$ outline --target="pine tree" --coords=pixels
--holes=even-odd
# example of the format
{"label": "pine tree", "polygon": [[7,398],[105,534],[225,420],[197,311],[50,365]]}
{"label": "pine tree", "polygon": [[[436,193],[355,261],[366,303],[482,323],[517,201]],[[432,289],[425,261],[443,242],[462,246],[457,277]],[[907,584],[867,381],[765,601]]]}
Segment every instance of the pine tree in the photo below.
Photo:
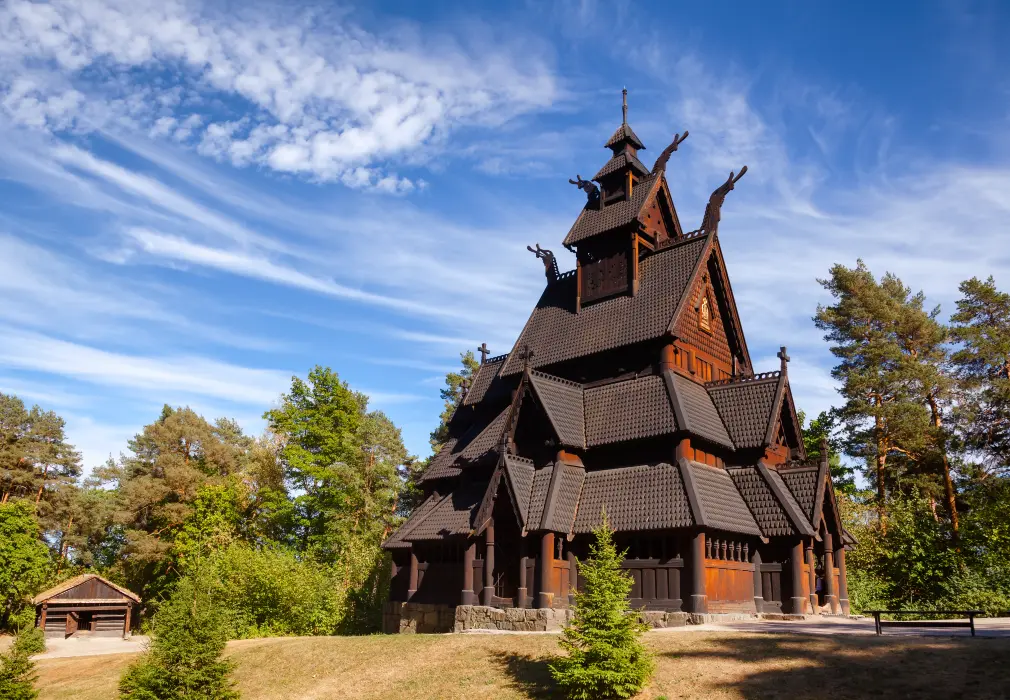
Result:
{"label": "pine tree", "polygon": [[603,523],[593,532],[597,541],[591,546],[590,557],[580,564],[580,573],[585,581],[584,590],[575,593],[575,608],[573,620],[564,630],[560,645],[569,654],[555,660],[550,666],[552,676],[566,697],[583,700],[631,697],[640,691],[652,674],[655,665],[638,636],[648,628],[630,607],[628,599],[633,583],[631,577],[620,569],[624,553],[617,550],[604,512]]}
{"label": "pine tree", "polygon": [[0,654],[0,697],[4,700],[35,700],[38,696],[38,692],[34,687],[37,676],[34,662],[30,658],[32,651],[31,646],[35,639],[29,639],[27,632],[23,632],[18,635],[11,647],[6,653]]}
{"label": "pine tree", "polygon": [[233,700],[239,697],[230,678],[232,663],[221,659],[227,639],[227,632],[220,608],[209,593],[213,586],[208,571],[198,571],[180,580],[171,598],[160,607],[153,620],[154,636],[150,649],[126,670],[120,681],[119,687],[121,700]]}
{"label": "pine tree", "polygon": [[430,434],[430,442],[433,454],[437,454],[448,438],[448,424],[463,395],[462,388],[465,382],[469,382],[479,369],[480,365],[473,352],[469,350],[460,354],[461,369],[457,372],[450,372],[445,375],[445,387],[440,390],[440,395],[443,401],[443,410],[440,416],[439,426]]}
{"label": "pine tree", "polygon": [[957,311],[951,318],[953,337],[962,345],[950,358],[961,386],[961,400],[958,412],[959,423],[967,448],[981,458],[983,467],[988,473],[1010,474],[1010,294],[997,290],[994,279],[990,276],[985,282],[973,277],[959,286],[962,297],[957,303]]}
{"label": "pine tree", "polygon": [[854,269],[834,264],[827,279],[819,281],[837,300],[832,306],[819,306],[813,321],[832,345],[831,351],[839,360],[831,375],[842,384],[839,390],[846,402],[837,412],[845,428],[848,453],[868,461],[868,475],[877,488],[878,512],[883,523],[888,490],[903,481],[932,499],[944,501],[956,537],[958,529],[958,512],[949,456],[951,402],[953,385],[946,371],[948,330],[938,321],[939,307],[926,311],[924,294],[915,294],[890,272],[878,282],[860,259]]}

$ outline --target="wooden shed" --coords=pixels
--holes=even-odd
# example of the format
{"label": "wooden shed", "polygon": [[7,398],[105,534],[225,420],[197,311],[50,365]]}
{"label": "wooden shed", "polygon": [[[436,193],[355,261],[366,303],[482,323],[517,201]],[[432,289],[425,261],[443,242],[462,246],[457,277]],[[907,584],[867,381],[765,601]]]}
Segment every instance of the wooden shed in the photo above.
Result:
{"label": "wooden shed", "polygon": [[36,625],[44,630],[46,637],[68,637],[78,635],[113,636],[127,636],[130,631],[133,608],[141,602],[136,594],[95,574],[85,574],[70,579],[55,587],[39,594],[32,600],[36,607]]}

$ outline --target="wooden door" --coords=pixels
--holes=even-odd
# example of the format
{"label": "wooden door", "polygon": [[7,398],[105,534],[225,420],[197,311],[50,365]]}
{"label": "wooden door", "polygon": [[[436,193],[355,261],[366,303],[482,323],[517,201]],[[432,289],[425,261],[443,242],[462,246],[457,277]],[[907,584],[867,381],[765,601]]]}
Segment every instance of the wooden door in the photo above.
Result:
{"label": "wooden door", "polygon": [[66,637],[70,637],[78,631],[79,619],[79,614],[76,612],[69,612],[66,616]]}

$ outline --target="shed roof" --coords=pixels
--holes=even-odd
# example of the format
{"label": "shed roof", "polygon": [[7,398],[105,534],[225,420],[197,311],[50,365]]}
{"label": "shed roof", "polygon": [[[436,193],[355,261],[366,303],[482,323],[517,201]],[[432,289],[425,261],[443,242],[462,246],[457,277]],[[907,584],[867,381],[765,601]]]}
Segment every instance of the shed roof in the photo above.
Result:
{"label": "shed roof", "polygon": [[[127,589],[97,574],[89,573],[76,576],[36,595],[33,599],[33,604],[38,605],[81,585],[92,579],[96,579],[117,591],[125,597],[137,603],[141,602],[140,597]],[[76,599],[68,598],[63,600],[69,603]],[[93,597],[89,596],[80,600],[92,600]]]}

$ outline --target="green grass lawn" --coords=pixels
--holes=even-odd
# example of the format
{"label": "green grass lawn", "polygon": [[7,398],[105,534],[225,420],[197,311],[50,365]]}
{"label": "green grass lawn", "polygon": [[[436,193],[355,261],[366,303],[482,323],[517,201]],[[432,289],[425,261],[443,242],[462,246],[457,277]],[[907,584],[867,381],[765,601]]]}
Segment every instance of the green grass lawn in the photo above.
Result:
{"label": "green grass lawn", "polygon": [[[1010,698],[1010,639],[837,637],[726,632],[650,633],[645,637],[657,660],[657,673],[641,698],[834,698]],[[244,700],[375,698],[503,699],[552,697],[546,659],[556,651],[556,635],[396,635],[363,637],[279,638],[230,642],[227,655],[236,663],[235,678]],[[45,660],[39,662],[41,699],[107,700],[115,697],[119,675],[134,655]]]}

